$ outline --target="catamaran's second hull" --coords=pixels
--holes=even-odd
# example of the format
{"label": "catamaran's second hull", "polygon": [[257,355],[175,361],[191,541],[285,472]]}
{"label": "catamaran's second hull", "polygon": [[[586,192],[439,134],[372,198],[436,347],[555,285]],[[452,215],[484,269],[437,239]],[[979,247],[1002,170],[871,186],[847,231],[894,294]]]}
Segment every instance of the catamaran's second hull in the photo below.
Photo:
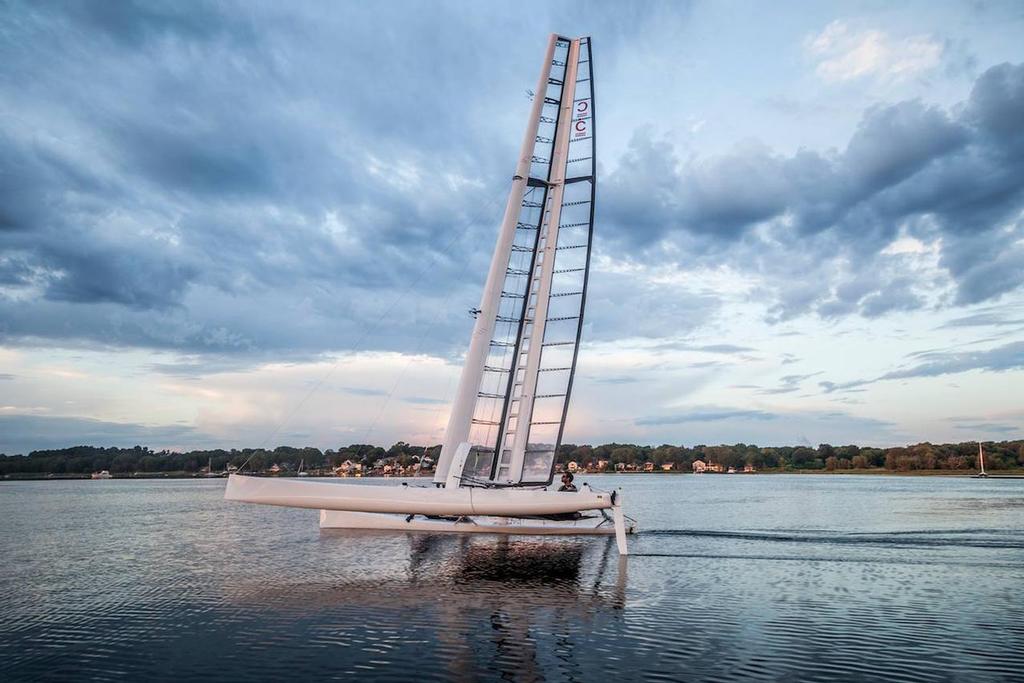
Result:
{"label": "catamaran's second hull", "polygon": [[[482,517],[434,518],[410,515],[398,515],[320,510],[320,529],[347,529],[442,533],[473,533],[515,535],[615,535],[616,531],[611,519],[602,516],[578,520],[562,521],[497,517]],[[635,533],[635,527],[630,524],[625,527],[625,533]]]}

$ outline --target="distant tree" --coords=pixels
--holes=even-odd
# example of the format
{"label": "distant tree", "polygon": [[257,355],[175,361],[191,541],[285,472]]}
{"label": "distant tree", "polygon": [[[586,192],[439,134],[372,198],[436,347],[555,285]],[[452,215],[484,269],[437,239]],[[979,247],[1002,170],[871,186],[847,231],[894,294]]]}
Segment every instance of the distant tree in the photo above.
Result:
{"label": "distant tree", "polygon": [[792,462],[795,468],[816,468],[818,464],[816,451],[806,447],[798,447],[793,450],[792,455]]}

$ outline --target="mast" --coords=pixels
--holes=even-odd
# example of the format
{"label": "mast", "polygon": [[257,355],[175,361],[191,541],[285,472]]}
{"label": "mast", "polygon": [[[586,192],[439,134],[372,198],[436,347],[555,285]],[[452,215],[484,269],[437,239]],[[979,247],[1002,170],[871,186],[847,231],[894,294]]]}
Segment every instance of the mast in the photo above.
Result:
{"label": "mast", "polygon": [[986,474],[985,470],[983,449],[980,441],[979,444],[979,458],[980,470],[979,474],[984,475]]}
{"label": "mast", "polygon": [[551,35],[509,198],[434,480],[439,483],[448,480],[456,450],[468,444],[467,458],[454,464],[463,483],[493,485],[550,484],[569,401],[581,334],[592,238],[595,189],[593,126],[593,98],[590,38],[572,39]]}

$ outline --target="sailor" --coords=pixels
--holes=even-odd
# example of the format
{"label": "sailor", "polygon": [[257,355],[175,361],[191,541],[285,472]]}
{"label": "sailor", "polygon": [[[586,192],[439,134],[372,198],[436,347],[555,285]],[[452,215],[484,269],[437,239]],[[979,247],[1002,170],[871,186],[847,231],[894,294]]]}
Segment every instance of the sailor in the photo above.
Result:
{"label": "sailor", "polygon": [[565,472],[561,478],[562,486],[558,490],[561,492],[577,492],[577,488],[573,483],[574,476],[569,472]]}

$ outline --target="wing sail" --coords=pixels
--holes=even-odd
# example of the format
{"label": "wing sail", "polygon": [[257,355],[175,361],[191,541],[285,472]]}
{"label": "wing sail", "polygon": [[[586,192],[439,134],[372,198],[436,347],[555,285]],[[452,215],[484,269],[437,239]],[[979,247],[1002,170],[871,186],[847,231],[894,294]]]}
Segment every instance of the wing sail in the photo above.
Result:
{"label": "wing sail", "polygon": [[580,339],[591,247],[595,182],[592,58],[589,38],[572,39],[551,36],[510,197],[444,443],[435,481],[445,482],[454,452],[463,441],[472,445],[462,473],[465,484],[513,485],[550,483],[567,410]]}

